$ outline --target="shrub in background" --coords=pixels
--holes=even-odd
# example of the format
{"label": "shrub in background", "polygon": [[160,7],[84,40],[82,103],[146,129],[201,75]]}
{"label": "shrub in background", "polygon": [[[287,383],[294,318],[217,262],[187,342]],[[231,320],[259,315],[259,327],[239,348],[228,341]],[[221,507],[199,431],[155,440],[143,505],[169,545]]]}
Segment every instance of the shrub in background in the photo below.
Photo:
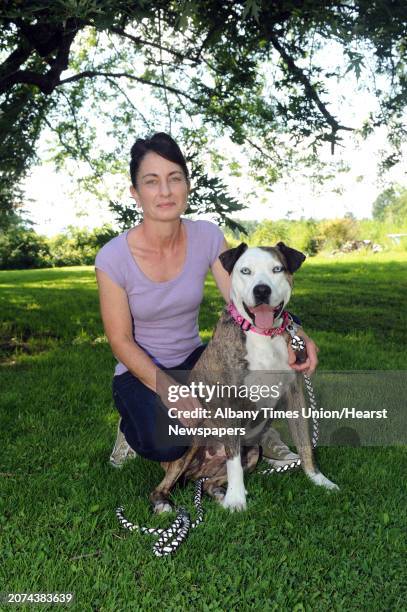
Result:
{"label": "shrub in background", "polygon": [[49,266],[49,262],[50,252],[47,237],[39,235],[32,229],[17,226],[15,227],[10,227],[8,231],[0,233],[0,269],[24,269],[41,268]]}
{"label": "shrub in background", "polygon": [[77,228],[73,226],[68,226],[66,233],[61,233],[51,238],[39,235],[33,230],[22,226],[10,227],[0,234],[0,269],[23,269],[80,265],[92,265],[98,250],[107,242],[118,234],[110,225],[106,224],[101,227],[92,230]]}
{"label": "shrub in background", "polygon": [[339,219],[323,220],[318,225],[318,234],[317,238],[324,249],[336,249],[341,247],[345,243],[358,238],[358,226],[357,221],[353,218],[337,218]]}
{"label": "shrub in background", "polygon": [[289,229],[290,222],[287,220],[278,220],[276,221],[266,220],[259,224],[259,225],[250,237],[250,244],[253,246],[272,246],[281,241],[289,243],[290,227]]}
{"label": "shrub in background", "polygon": [[97,251],[107,242],[118,233],[109,225],[105,223],[102,227],[89,230],[85,228],[79,228],[72,226],[68,226],[66,233],[61,233],[49,239],[49,243],[51,256],[51,265],[57,267],[79,265],[93,265]]}
{"label": "shrub in background", "polygon": [[289,235],[287,240],[287,244],[292,247],[295,248],[309,256],[314,255],[321,249],[321,243],[318,237],[318,225],[316,221],[312,219],[307,220],[291,221],[289,227]]}
{"label": "shrub in background", "polygon": [[312,255],[316,254],[320,247],[317,234],[317,224],[313,219],[303,220],[298,221],[284,220],[279,220],[275,221],[267,220],[260,223],[249,238],[249,242],[251,246],[272,246],[276,244],[280,241],[284,242],[288,245],[301,251],[308,255]]}

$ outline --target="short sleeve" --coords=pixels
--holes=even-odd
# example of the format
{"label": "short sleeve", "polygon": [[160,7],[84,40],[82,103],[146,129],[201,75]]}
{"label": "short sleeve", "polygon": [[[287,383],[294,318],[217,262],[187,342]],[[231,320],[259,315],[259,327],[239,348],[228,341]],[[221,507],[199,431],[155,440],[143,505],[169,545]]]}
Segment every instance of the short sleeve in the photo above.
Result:
{"label": "short sleeve", "polygon": [[125,287],[125,260],[121,252],[119,238],[120,240],[120,235],[110,241],[100,249],[95,258],[95,268],[99,269],[106,273],[110,278],[111,280],[124,289]]}
{"label": "short sleeve", "polygon": [[204,225],[204,230],[207,238],[208,254],[209,265],[210,267],[214,264],[220,253],[223,247],[225,239],[223,233],[220,229],[216,224],[209,221],[201,221]]}

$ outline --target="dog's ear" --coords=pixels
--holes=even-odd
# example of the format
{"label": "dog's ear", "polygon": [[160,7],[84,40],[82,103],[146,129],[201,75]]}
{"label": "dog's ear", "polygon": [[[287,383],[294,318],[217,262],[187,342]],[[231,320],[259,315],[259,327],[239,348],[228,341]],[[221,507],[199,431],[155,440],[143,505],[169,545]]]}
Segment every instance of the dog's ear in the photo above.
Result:
{"label": "dog's ear", "polygon": [[301,252],[287,246],[283,242],[279,242],[276,246],[284,256],[287,263],[288,270],[291,274],[298,270],[306,258],[306,256]]}
{"label": "dog's ear", "polygon": [[227,250],[220,254],[219,258],[223,266],[230,275],[232,271],[236,262],[245,251],[247,250],[248,246],[246,243],[241,243],[238,247]]}

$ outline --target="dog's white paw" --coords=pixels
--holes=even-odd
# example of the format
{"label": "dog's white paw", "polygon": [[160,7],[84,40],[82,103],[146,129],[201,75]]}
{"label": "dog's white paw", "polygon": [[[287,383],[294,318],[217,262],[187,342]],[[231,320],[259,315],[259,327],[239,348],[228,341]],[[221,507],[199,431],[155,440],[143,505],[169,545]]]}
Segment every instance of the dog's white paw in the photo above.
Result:
{"label": "dog's white paw", "polygon": [[159,514],[167,512],[171,512],[173,511],[173,507],[168,503],[164,502],[160,502],[156,504],[155,504],[153,509],[155,514]]}
{"label": "dog's white paw", "polygon": [[337,485],[324,476],[321,472],[316,472],[318,473],[308,473],[307,475],[312,481],[312,482],[318,486],[322,486],[327,489],[332,490],[339,490],[339,489],[338,485]]}
{"label": "dog's white paw", "polygon": [[231,494],[227,492],[222,502],[222,506],[232,512],[237,511],[241,511],[245,510],[247,506],[245,496],[241,495]]}

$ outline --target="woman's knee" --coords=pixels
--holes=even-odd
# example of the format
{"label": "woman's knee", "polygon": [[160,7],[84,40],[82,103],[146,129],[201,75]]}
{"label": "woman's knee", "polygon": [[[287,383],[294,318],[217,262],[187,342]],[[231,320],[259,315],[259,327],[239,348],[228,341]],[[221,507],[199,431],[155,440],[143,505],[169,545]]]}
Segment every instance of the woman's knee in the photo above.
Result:
{"label": "woman's knee", "polygon": [[142,436],[129,417],[126,413],[122,412],[121,429],[129,445],[138,455],[148,459],[160,462],[163,461],[174,461],[182,457],[188,449],[188,446],[165,446],[155,437],[154,432],[144,431]]}
{"label": "woman's knee", "polygon": [[168,446],[167,435],[169,424],[173,424],[160,400],[158,395],[149,389],[129,373],[125,373],[113,381],[113,396],[115,404],[122,418],[121,429],[128,443],[139,456],[156,461],[174,461],[182,457],[189,447],[185,446]]}

